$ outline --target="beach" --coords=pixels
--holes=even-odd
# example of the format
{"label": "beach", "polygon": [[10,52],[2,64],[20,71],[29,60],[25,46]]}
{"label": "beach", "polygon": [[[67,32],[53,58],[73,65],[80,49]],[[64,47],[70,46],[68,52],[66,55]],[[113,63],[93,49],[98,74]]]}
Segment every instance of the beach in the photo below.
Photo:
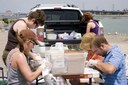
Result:
{"label": "beach", "polygon": [[[126,54],[128,54],[128,34],[116,34],[118,35],[112,34],[108,34],[110,35],[104,35],[106,38],[110,43],[110,44],[114,45],[112,44],[118,45],[121,50]],[[5,47],[7,41],[7,37],[8,33],[7,31],[1,31],[0,34],[0,56],[2,56],[3,51]],[[2,57],[0,57],[0,66],[4,68],[4,71],[6,77],[6,68],[2,60]]]}

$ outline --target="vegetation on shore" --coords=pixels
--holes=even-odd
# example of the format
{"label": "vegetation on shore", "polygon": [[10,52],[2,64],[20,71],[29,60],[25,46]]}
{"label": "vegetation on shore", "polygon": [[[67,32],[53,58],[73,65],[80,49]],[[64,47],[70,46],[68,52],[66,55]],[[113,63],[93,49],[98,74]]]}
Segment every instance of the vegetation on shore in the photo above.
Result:
{"label": "vegetation on shore", "polygon": [[13,22],[17,19],[15,18],[0,18],[0,21],[4,21],[4,23],[8,24]]}

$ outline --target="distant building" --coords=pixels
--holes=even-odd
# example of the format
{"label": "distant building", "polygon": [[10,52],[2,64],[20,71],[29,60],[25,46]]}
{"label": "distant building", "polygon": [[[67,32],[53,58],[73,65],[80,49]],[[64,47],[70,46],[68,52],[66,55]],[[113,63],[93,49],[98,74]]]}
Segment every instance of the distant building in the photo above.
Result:
{"label": "distant building", "polygon": [[11,11],[7,11],[4,13],[0,13],[0,18],[21,18],[27,16],[27,13],[18,13],[20,12],[16,13],[12,13]]}
{"label": "distant building", "polygon": [[11,10],[7,10],[5,13],[5,16],[12,16],[13,14]]}

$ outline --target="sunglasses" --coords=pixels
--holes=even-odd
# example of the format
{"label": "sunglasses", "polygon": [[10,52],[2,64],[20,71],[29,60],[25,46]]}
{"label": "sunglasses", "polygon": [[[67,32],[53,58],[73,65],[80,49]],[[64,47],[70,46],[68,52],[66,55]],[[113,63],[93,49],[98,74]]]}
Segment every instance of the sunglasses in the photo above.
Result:
{"label": "sunglasses", "polygon": [[33,45],[37,45],[36,44],[34,41],[30,40],[30,41]]}

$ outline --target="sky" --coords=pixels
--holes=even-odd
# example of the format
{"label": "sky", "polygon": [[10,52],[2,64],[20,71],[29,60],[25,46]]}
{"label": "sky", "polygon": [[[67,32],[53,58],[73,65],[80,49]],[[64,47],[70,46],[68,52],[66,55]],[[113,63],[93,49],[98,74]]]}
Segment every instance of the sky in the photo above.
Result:
{"label": "sky", "polygon": [[38,4],[73,4],[80,8],[82,10],[108,10],[106,11],[119,10],[128,9],[128,0],[0,0],[0,12],[6,12],[7,10],[11,10],[13,12],[20,12],[25,13],[29,12],[30,9]]}

